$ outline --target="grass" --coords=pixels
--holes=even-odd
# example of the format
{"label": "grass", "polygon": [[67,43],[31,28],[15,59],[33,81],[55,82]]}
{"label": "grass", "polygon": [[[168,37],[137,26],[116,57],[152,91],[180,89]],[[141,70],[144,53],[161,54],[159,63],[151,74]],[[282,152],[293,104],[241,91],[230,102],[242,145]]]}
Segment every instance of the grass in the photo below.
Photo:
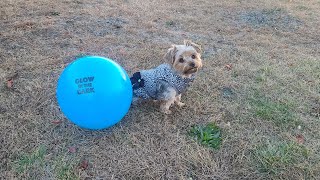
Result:
{"label": "grass", "polygon": [[53,12],[49,12],[48,15],[55,16],[59,16],[60,14],[60,12],[52,11]]}
{"label": "grass", "polygon": [[302,11],[309,10],[311,9],[309,8],[308,7],[303,5],[300,5],[296,7],[297,9]]}
{"label": "grass", "polygon": [[221,129],[214,123],[210,123],[204,126],[197,125],[193,126],[189,132],[189,135],[194,138],[201,144],[208,147],[215,149],[219,149],[221,145],[222,141],[221,134]]}
{"label": "grass", "polygon": [[271,71],[270,67],[263,67],[265,68],[261,68],[258,72],[258,76],[257,74],[256,81],[258,82],[263,83],[267,81],[268,77],[271,73]]}
{"label": "grass", "polygon": [[271,141],[265,140],[267,141],[257,146],[252,152],[253,156],[252,157],[253,162],[257,165],[257,168],[261,173],[265,173],[270,175],[274,178],[280,177],[287,173],[291,171],[299,174],[304,174],[306,179],[308,176],[308,167],[305,166],[305,163],[308,159],[309,155],[308,149],[302,145],[293,142],[279,141]]}
{"label": "grass", "polygon": [[320,66],[320,62],[319,61],[315,61],[315,59],[301,59],[293,68],[292,66],[292,71],[293,71],[300,74],[306,74],[309,79],[310,77],[310,80],[319,80],[320,78],[320,74],[319,70]]}
{"label": "grass", "polygon": [[61,160],[55,162],[55,170],[56,178],[62,180],[76,180],[81,178],[76,173],[75,168],[77,168],[76,164],[72,163],[74,162],[64,161],[63,159],[59,159]]}
{"label": "grass", "polygon": [[[0,179],[190,179],[276,179],[320,179],[319,127],[320,77],[320,46],[319,42],[320,26],[320,3],[316,0],[305,1],[251,0],[182,1],[102,0],[68,0],[62,1],[36,0],[1,0],[0,5],[0,174]],[[131,108],[126,116],[116,125],[106,130],[92,131],[81,129],[65,118],[56,102],[55,91],[59,76],[65,67],[76,58],[91,55],[105,56],[111,58],[121,65],[129,74],[145,68],[151,68],[164,62],[163,57],[172,44],[181,44],[185,38],[203,45],[203,67],[188,91],[182,97],[185,107],[172,106],[173,115],[165,116],[159,112],[157,103],[149,102]],[[79,160],[85,158],[91,165],[82,169]],[[303,144],[295,144],[297,134],[302,135],[304,139]],[[77,150],[71,153],[68,147],[73,147]],[[190,141],[191,137],[196,143]]]}
{"label": "grass", "polygon": [[176,23],[172,20],[166,22],[166,26],[174,26]]}
{"label": "grass", "polygon": [[262,119],[265,120],[273,122],[276,126],[283,128],[291,127],[293,126],[294,127],[298,125],[298,121],[293,110],[294,109],[293,105],[290,104],[286,102],[282,102],[279,100],[273,100],[261,94],[256,92],[250,99],[250,103],[252,107],[253,114],[257,117]]}
{"label": "grass", "polygon": [[21,174],[26,172],[33,168],[37,168],[36,169],[40,167],[40,168],[44,166],[46,151],[45,147],[41,146],[40,147],[35,150],[35,151],[28,154],[25,153],[21,155],[20,156],[14,163],[14,166],[17,173]]}
{"label": "grass", "polygon": [[22,176],[31,177],[29,176],[34,176],[35,179],[40,178],[44,175],[46,174],[46,169],[53,169],[54,171],[47,176],[52,177],[50,176],[54,177],[58,179],[65,180],[74,180],[79,179],[79,177],[76,173],[77,164],[74,158],[63,159],[67,157],[60,156],[55,159],[54,158],[53,163],[52,163],[46,159],[48,152],[44,146],[40,146],[33,151],[34,152],[28,153],[24,153],[22,154],[14,161],[13,166],[16,172]]}
{"label": "grass", "polygon": [[81,53],[77,55],[73,58],[76,59],[77,59],[88,56],[90,55],[83,53]]}
{"label": "grass", "polygon": [[269,9],[257,10],[253,11],[246,13],[245,13],[241,16],[242,20],[243,21],[247,23],[252,25],[252,27],[256,28],[260,28],[267,27],[276,28],[284,30],[285,29],[289,31],[296,30],[302,23],[299,19],[294,17],[294,16],[288,14],[288,12],[282,8],[270,8],[272,9],[267,8]]}
{"label": "grass", "polygon": [[57,174],[58,174],[57,178],[63,180],[72,180],[79,179],[79,177],[78,177],[74,174],[71,166],[69,165],[62,165],[59,169]]}

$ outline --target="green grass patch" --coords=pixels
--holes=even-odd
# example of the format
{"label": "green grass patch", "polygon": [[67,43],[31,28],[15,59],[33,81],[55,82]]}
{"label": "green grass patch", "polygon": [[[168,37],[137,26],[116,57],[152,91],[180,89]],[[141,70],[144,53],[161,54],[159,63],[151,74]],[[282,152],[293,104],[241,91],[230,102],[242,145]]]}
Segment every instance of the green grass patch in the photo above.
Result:
{"label": "green grass patch", "polygon": [[76,180],[80,179],[79,175],[77,175],[76,170],[78,163],[78,161],[72,158],[70,159],[65,159],[62,157],[58,157],[54,162],[54,168],[55,174],[57,179],[64,180]]}
{"label": "green grass patch", "polygon": [[34,152],[27,154],[28,153],[22,154],[15,162],[14,160],[14,165],[16,172],[20,174],[30,170],[31,168],[36,169],[40,167],[43,167],[44,165],[45,160],[44,160],[46,153],[46,148],[42,146],[41,146],[34,151]]}
{"label": "green grass patch", "polygon": [[79,0],[74,0],[73,3],[79,4],[83,4],[85,3]]}
{"label": "green grass patch", "polygon": [[46,148],[44,146],[40,146],[33,151],[34,152],[29,153],[25,153],[21,155],[13,162],[13,166],[15,170],[15,172],[19,174],[19,175],[28,179],[36,179],[39,177],[43,176],[44,173],[45,175],[46,168],[55,170],[54,171],[54,175],[56,179],[67,180],[73,180],[80,179],[76,172],[79,162],[73,158],[61,157],[56,159],[50,163],[49,159],[45,159],[47,152]]}
{"label": "green grass patch", "polygon": [[174,26],[176,23],[172,20],[166,22],[166,26]]}
{"label": "green grass patch", "polygon": [[70,164],[66,164],[59,166],[57,170],[57,174],[56,174],[58,179],[65,180],[74,180],[81,179],[75,174],[74,170],[74,166]]}
{"label": "green grass patch", "polygon": [[237,78],[239,75],[240,74],[236,71],[233,71],[231,75],[233,78]]}
{"label": "green grass patch", "polygon": [[307,8],[309,7],[302,5],[298,5],[300,6],[296,6],[296,9],[303,11],[306,10],[310,10],[310,8]]}
{"label": "green grass patch", "polygon": [[208,147],[215,149],[219,149],[221,145],[222,141],[221,134],[221,129],[214,123],[210,123],[204,126],[198,125],[196,125],[192,126],[191,130],[189,131],[189,135],[194,138],[201,144]]}
{"label": "green grass patch", "polygon": [[302,74],[311,79],[315,79],[316,80],[320,79],[320,70],[319,72],[320,67],[320,63],[319,59],[315,58],[305,58],[307,59],[302,59],[293,67],[292,68],[293,72],[300,74]]}
{"label": "green grass patch", "polygon": [[304,174],[308,174],[308,167],[304,165],[307,160],[309,153],[307,149],[303,146],[293,142],[277,141],[272,142],[268,141],[260,145],[255,148],[252,152],[252,160],[256,165],[256,166],[260,172],[275,176],[295,173]]}
{"label": "green grass patch", "polygon": [[48,13],[50,14],[48,15],[55,16],[59,16],[60,14],[60,12],[53,11]]}
{"label": "green grass patch", "polygon": [[274,122],[277,126],[282,127],[287,127],[291,125],[295,126],[299,123],[294,113],[293,109],[293,105],[285,102],[276,101],[264,96],[259,93],[255,93],[250,99],[250,104],[252,108],[254,115],[262,119]]}
{"label": "green grass patch", "polygon": [[268,77],[271,73],[271,71],[270,67],[263,67],[265,68],[261,68],[257,73],[256,80],[256,82],[262,82],[260,83],[265,82],[266,82],[268,78]]}

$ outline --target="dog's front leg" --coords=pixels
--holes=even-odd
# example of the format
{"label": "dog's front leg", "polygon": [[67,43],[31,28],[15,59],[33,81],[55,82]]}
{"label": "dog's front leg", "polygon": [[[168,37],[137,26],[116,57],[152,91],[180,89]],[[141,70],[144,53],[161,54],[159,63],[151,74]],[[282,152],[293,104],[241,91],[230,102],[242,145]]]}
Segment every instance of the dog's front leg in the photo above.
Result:
{"label": "dog's front leg", "polygon": [[157,87],[156,94],[158,100],[161,100],[161,103],[160,108],[161,112],[162,112],[166,114],[171,114],[171,111],[169,110],[171,105],[174,104],[177,94],[177,93],[174,87],[173,87],[167,82],[163,80],[159,80],[157,83]]}
{"label": "dog's front leg", "polygon": [[180,107],[186,106],[185,105],[185,103],[182,103],[181,100],[181,94],[179,94],[179,95],[175,97],[175,101],[174,102]]}

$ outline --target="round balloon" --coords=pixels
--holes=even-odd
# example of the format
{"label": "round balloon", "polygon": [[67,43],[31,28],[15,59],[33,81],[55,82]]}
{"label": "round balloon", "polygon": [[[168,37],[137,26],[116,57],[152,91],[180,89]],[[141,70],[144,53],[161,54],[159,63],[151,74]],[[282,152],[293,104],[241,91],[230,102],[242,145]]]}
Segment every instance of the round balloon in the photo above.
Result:
{"label": "round balloon", "polygon": [[70,120],[74,123],[83,128],[98,130],[112,126],[121,120],[129,110],[132,99],[132,88],[130,80],[125,70],[120,65],[109,59],[96,56],[90,56],[84,57],[78,59],[66,67],[62,73],[58,81],[57,92],[58,103],[62,111],[66,116]]}

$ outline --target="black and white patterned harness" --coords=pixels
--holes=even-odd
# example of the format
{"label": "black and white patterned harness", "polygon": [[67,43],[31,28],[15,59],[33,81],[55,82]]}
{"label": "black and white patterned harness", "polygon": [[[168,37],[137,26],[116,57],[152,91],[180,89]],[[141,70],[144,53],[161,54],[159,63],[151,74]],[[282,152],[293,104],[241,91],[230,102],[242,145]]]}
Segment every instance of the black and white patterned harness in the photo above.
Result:
{"label": "black and white patterned harness", "polygon": [[160,100],[159,94],[158,89],[159,91],[159,83],[164,83],[173,88],[176,90],[177,94],[181,94],[181,93],[185,92],[190,83],[194,80],[195,75],[194,74],[189,78],[184,78],[177,74],[177,72],[168,64],[162,64],[157,67],[153,69],[145,70],[143,70],[139,72],[134,73],[132,77],[130,79],[132,84],[134,96],[144,99],[153,99]]}

